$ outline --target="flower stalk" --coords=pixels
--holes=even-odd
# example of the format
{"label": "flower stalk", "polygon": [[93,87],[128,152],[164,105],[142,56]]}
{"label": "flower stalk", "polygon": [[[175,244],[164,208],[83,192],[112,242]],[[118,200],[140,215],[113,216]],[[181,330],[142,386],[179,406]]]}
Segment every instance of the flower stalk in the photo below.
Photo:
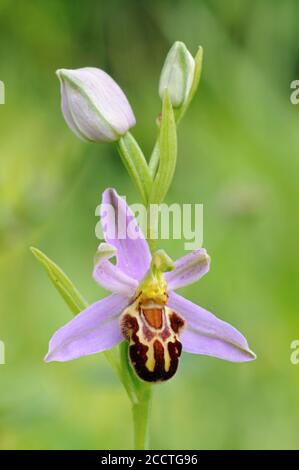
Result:
{"label": "flower stalk", "polygon": [[150,448],[149,441],[149,437],[150,417],[152,401],[152,387],[150,384],[144,391],[140,401],[132,405],[132,409],[134,428],[134,446],[135,450],[144,450]]}
{"label": "flower stalk", "polygon": [[152,399],[152,385],[141,382],[134,373],[128,361],[128,342],[123,342],[119,347],[124,382],[128,388],[127,392],[131,401],[133,425],[134,437],[134,450],[140,450],[149,449],[149,432],[150,414]]}
{"label": "flower stalk", "polygon": [[[100,244],[95,259],[93,278],[103,287],[111,291],[109,296],[89,305],[68,277],[54,262],[38,249],[31,248],[32,252],[45,269],[54,285],[74,315],[73,319],[54,333],[50,341],[46,362],[56,361],[65,362],[84,355],[103,352],[126,391],[131,403],[134,429],[134,449],[149,449],[149,427],[153,388],[152,383],[166,381],[176,373],[182,350],[192,353],[209,355],[233,362],[247,362],[255,358],[245,338],[237,330],[214,315],[175,293],[174,290],[196,281],[209,271],[210,259],[205,249],[200,248],[173,262],[163,250],[156,251],[159,210],[152,212],[152,206],[158,207],[164,200],[170,188],[176,168],[177,154],[177,126],[191,103],[199,84],[202,64],[202,47],[193,58],[183,43],[177,41],[170,50],[161,73],[159,91],[162,101],[162,113],[158,120],[157,140],[148,164],[139,145],[128,130],[135,125],[135,117],[127,99],[120,87],[103,71],[93,68],[73,70],[62,69],[57,72],[61,84],[62,112],[69,127],[81,139],[98,143],[115,142],[119,155],[147,210],[148,220],[146,241],[130,209],[114,189],[108,188],[103,193],[102,206],[109,205],[114,209],[114,220],[108,215],[108,220],[103,221],[107,211],[100,212],[105,242]],[[118,224],[118,214],[125,221],[126,237],[112,236],[109,228]],[[110,262],[116,256],[116,264]]]}

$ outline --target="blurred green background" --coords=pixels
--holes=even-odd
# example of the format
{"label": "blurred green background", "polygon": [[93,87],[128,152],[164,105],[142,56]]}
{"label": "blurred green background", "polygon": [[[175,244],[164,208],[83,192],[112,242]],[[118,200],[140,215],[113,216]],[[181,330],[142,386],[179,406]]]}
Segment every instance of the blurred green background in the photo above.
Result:
{"label": "blurred green background", "polygon": [[[59,84],[54,72],[61,67],[99,66],[109,72],[125,91],[136,113],[137,125],[133,132],[148,156],[155,138],[155,118],[161,107],[157,91],[160,70],[169,47],[177,39],[184,41],[192,52],[201,44],[205,52],[203,74],[200,89],[179,130],[179,163],[167,201],[204,203],[204,244],[212,258],[211,272],[200,282],[184,289],[182,293],[240,329],[259,358],[251,364],[231,364],[216,359],[190,355],[183,356],[178,374],[168,383],[156,387],[152,420],[152,447],[170,449],[299,448],[299,368],[290,363],[290,342],[299,338],[298,300],[299,232],[298,209],[299,190],[298,125],[298,108],[290,103],[290,81],[299,78],[299,47],[298,38],[299,4],[296,0],[232,0],[104,1],[78,0],[18,1],[0,0],[0,78],[6,84],[6,104],[0,107],[0,310],[0,338],[6,345],[6,365],[0,365],[0,448],[32,449],[127,448],[132,446],[130,406],[124,392],[102,355],[95,355],[64,364],[43,364],[48,341],[54,331],[71,318],[71,314],[29,251],[30,244],[41,248],[67,272],[90,302],[106,295],[91,279],[92,259],[98,243],[94,231],[97,220],[94,213],[104,187],[113,186],[132,203],[139,200],[113,146],[85,144],[77,139],[65,125],[60,110]],[[183,242],[168,242],[164,244],[173,259],[183,254]]]}

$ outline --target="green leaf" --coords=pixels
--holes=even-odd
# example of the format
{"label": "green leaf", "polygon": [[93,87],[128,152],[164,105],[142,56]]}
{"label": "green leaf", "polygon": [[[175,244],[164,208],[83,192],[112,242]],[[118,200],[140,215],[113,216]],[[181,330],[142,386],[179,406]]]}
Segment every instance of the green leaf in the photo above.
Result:
{"label": "green leaf", "polygon": [[162,116],[159,138],[159,149],[160,157],[158,170],[154,181],[152,187],[150,198],[150,203],[154,203],[158,204],[162,203],[167,193],[172,181],[174,174],[176,165],[177,153],[177,138],[176,125],[173,110],[167,89],[165,89],[163,97]]}
{"label": "green leaf", "polygon": [[117,147],[123,163],[141,196],[144,204],[147,204],[152,184],[152,180],[147,163],[144,156],[142,151],[138,144],[132,135],[128,131],[117,143]]}
{"label": "green leaf", "polygon": [[68,277],[56,264],[41,251],[37,248],[31,247],[31,251],[36,258],[42,265],[46,271],[55,287],[61,295],[71,310],[73,314],[77,314],[86,308],[88,304]]}

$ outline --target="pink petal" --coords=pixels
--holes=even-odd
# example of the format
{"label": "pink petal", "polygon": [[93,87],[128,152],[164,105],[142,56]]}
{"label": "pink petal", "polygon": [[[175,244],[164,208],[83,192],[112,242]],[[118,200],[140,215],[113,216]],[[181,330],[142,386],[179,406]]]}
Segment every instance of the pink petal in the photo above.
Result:
{"label": "pink petal", "polygon": [[212,356],[229,361],[236,362],[244,362],[252,360],[256,358],[255,354],[251,351],[245,338],[241,333],[229,324],[219,319],[211,313],[175,293],[171,292],[169,296],[168,306],[183,316],[187,323],[186,330],[182,333],[181,338],[183,349],[187,352]]}
{"label": "pink petal", "polygon": [[148,245],[132,212],[129,208],[124,199],[120,197],[114,189],[107,189],[103,192],[101,211],[101,219],[104,235],[106,242],[114,246],[117,250],[117,267],[129,276],[139,281],[143,278],[150,265],[151,257]]}
{"label": "pink petal", "polygon": [[117,254],[117,253],[114,247],[110,247],[115,250],[115,254],[112,250],[107,252],[107,246],[109,250],[109,245],[105,244],[100,244],[98,251],[99,259],[94,268],[93,275],[94,279],[103,287],[111,292],[123,295],[129,298],[133,297],[136,290],[138,286],[138,282],[126,274],[119,268],[110,262],[109,259]]}
{"label": "pink petal", "polygon": [[114,294],[91,305],[84,310],[56,332],[50,340],[48,353],[45,359],[46,362],[56,361],[63,362],[75,359],[79,357],[96,353],[109,349],[121,342],[123,338],[120,332],[119,323],[119,315],[128,305],[128,299],[118,294]]}
{"label": "pink petal", "polygon": [[175,270],[165,273],[165,278],[168,284],[169,290],[174,290],[192,283],[199,279],[208,272],[210,263],[210,258],[208,255],[206,250],[202,248],[194,251],[186,255],[175,261]]}

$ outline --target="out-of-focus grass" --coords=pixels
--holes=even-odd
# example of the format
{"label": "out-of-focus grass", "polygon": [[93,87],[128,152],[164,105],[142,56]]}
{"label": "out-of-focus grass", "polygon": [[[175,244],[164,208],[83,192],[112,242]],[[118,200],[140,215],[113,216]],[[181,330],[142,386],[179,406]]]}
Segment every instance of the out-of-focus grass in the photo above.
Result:
{"label": "out-of-focus grass", "polygon": [[[99,66],[109,71],[126,91],[136,113],[138,124],[133,132],[149,154],[155,134],[155,118],[160,106],[157,90],[158,76],[166,53],[173,40],[182,39],[194,53],[199,42],[205,49],[204,70],[200,91],[179,130],[179,163],[168,201],[204,203],[204,244],[212,256],[211,272],[199,283],[184,289],[184,294],[238,327],[247,337],[258,358],[255,363],[240,365],[224,363],[215,359],[185,355],[176,378],[158,389],[153,405],[152,446],[158,448],[298,448],[297,426],[299,415],[299,369],[290,364],[290,342],[299,337],[298,302],[298,197],[298,109],[289,103],[289,83],[298,77],[299,59],[297,33],[298,4],[294,1],[274,2],[269,0],[237,2],[183,0],[159,2],[131,1],[87,2],[19,2],[15,4],[2,0],[0,8],[0,78],[6,85],[6,105],[0,107],[1,132],[0,147],[0,273],[0,339],[5,341],[7,365],[0,367],[0,448],[125,448],[131,445],[130,409],[124,393],[101,354],[64,364],[43,365],[42,359],[52,332],[69,319],[71,315],[27,249],[36,244],[61,265],[91,302],[106,294],[91,280],[92,258],[96,247],[94,210],[106,185],[114,186],[132,202],[136,202],[136,195],[113,147],[80,143],[69,131],[61,118],[58,82],[53,72],[60,67]],[[168,241],[162,244],[174,258],[184,253],[182,243]]]}

